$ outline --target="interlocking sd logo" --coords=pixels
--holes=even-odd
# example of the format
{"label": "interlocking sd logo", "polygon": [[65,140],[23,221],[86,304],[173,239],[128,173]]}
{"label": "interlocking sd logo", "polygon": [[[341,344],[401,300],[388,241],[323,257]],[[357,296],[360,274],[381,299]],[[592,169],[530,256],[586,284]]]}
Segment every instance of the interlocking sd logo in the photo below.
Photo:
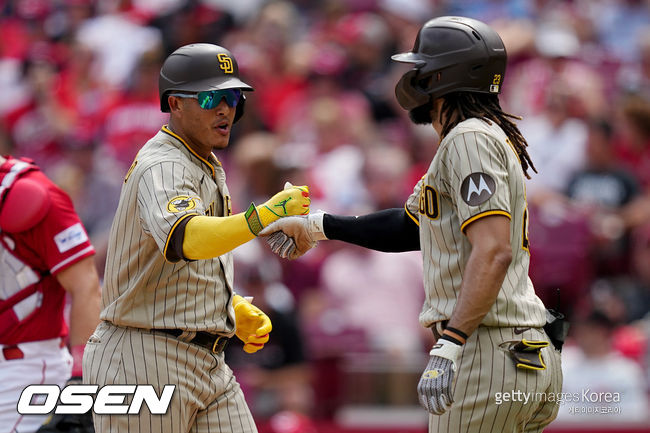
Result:
{"label": "interlocking sd logo", "polygon": [[219,68],[223,70],[225,74],[230,74],[234,72],[232,60],[227,54],[221,53],[219,55],[218,53]]}

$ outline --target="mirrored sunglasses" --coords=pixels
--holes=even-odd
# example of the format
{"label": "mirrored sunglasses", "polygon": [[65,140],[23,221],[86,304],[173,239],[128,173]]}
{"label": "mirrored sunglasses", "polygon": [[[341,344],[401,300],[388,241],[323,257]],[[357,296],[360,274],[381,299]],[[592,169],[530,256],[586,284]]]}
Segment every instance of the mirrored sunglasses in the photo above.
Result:
{"label": "mirrored sunglasses", "polygon": [[205,91],[194,94],[176,93],[172,93],[168,96],[173,96],[197,99],[200,107],[207,110],[212,109],[218,106],[222,99],[225,99],[228,106],[231,107],[236,107],[242,95],[242,91],[239,89],[225,89],[223,90],[217,90]]}

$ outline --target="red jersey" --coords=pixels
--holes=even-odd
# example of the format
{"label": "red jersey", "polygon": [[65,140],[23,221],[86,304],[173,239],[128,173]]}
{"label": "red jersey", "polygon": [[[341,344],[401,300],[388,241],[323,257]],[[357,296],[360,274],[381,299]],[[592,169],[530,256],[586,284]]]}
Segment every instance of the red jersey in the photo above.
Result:
{"label": "red jersey", "polygon": [[[51,204],[44,218],[32,228],[19,233],[0,232],[0,303],[14,295],[31,287],[37,288],[34,292],[4,311],[0,310],[0,344],[14,344],[66,336],[68,331],[63,314],[65,302],[65,292],[55,275],[86,257],[93,255],[95,251],[68,195],[51,181],[36,166],[31,166],[30,170],[20,173],[20,178],[28,178],[44,186],[48,192]],[[19,160],[9,157],[7,161],[0,166],[0,185],[12,168]]]}

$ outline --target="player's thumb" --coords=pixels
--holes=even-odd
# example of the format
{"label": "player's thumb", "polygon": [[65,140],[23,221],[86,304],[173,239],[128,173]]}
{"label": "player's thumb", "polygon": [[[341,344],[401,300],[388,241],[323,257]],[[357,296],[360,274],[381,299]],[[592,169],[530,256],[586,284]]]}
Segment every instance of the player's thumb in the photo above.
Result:
{"label": "player's thumb", "polygon": [[292,188],[293,186],[290,182],[286,181],[284,186],[284,190],[286,190]]}

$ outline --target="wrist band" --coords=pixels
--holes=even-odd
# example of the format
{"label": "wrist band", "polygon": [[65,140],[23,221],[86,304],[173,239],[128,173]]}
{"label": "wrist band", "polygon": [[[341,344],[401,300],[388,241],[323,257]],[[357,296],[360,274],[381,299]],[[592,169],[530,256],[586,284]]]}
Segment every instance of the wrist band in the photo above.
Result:
{"label": "wrist band", "polygon": [[264,228],[260,220],[258,212],[256,207],[254,203],[252,203],[247,210],[244,215],[250,231],[256,236],[258,236],[259,232]]}
{"label": "wrist band", "polygon": [[462,346],[464,343],[461,341],[447,334],[443,334],[440,338],[454,343],[460,346]]}
{"label": "wrist band", "polygon": [[308,216],[309,229],[312,235],[312,237],[315,241],[326,240],[328,239],[324,232],[324,225],[323,221],[325,213],[321,211],[317,211],[316,213],[313,213]]}
{"label": "wrist band", "polygon": [[441,337],[454,342],[460,345],[464,345],[468,337],[464,332],[452,327],[446,327]]}
{"label": "wrist band", "polygon": [[456,334],[462,338],[462,339],[467,340],[469,336],[462,331],[456,328],[451,327],[447,326],[445,329]]}

